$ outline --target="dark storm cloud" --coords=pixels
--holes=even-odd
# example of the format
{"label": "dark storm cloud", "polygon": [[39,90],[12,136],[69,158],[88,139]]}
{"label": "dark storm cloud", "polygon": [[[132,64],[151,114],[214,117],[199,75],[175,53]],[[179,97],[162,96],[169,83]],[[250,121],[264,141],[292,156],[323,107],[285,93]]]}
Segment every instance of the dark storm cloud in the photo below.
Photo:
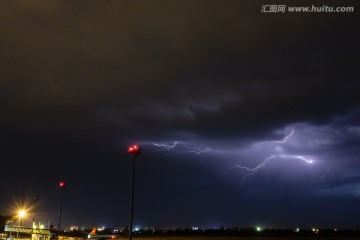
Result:
{"label": "dark storm cloud", "polygon": [[[150,198],[148,202],[138,200],[139,212],[143,213],[141,221],[160,226],[167,222],[174,225],[201,224],[205,225],[221,221],[228,224],[252,224],[261,213],[255,214],[249,223],[236,217],[245,207],[239,207],[236,203],[242,195],[248,198],[244,205],[250,208],[253,195],[267,198],[290,195],[289,206],[296,205],[291,197],[307,186],[313,186],[322,197],[330,195],[325,181],[344,179],[350,175],[358,177],[359,109],[359,38],[356,26],[358,14],[260,14],[262,2],[216,1],[82,1],[74,3],[69,1],[5,1],[1,7],[0,57],[1,155],[6,177],[20,179],[27,175],[27,182],[14,180],[12,184],[1,183],[0,189],[9,194],[18,189],[49,195],[45,209],[56,208],[56,195],[51,193],[52,184],[61,178],[73,183],[67,191],[78,201],[70,202],[68,215],[74,223],[94,223],[107,222],[125,226],[128,219],[117,215],[127,216],[129,175],[130,163],[125,151],[126,145],[134,142],[143,143],[145,160],[139,165],[140,177],[139,181],[144,187],[139,191],[140,199]],[[254,168],[272,154],[277,156],[243,185],[244,173],[234,170],[224,175],[227,170],[236,164]],[[172,145],[179,142],[171,151],[160,149],[154,143]],[[287,144],[277,143],[293,130],[295,131]],[[311,166],[295,156],[304,156],[315,161]],[[123,189],[105,200],[100,196],[112,193],[114,189]],[[179,218],[169,220],[163,218],[171,213]],[[312,194],[306,194],[306,205],[310,205]],[[223,198],[213,196],[213,192],[222,192]],[[52,218],[49,210],[43,217]],[[354,6],[354,2],[340,4]],[[285,224],[287,215],[279,223]]]}

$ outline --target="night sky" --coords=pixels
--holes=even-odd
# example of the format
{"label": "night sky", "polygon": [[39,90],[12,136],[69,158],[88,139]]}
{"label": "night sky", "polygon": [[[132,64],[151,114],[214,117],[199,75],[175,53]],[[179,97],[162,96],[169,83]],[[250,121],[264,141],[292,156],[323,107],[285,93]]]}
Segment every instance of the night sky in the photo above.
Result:
{"label": "night sky", "polygon": [[[261,13],[262,5],[269,1],[186,0],[100,1],[12,1],[2,1],[0,11],[0,157],[1,161],[0,215],[15,215],[17,206],[27,205],[31,214],[34,196],[38,197],[36,220],[47,223],[50,219],[56,226],[60,199],[59,181],[66,181],[68,185],[64,192],[62,225],[129,226],[132,158],[127,152],[128,145],[137,144],[143,149],[136,163],[134,226],[166,228],[199,226],[205,228],[260,225],[264,227],[319,227],[360,228],[360,92],[359,5],[357,1],[290,1],[293,6],[323,5],[355,7],[355,13]],[[290,4],[287,0],[273,4]]]}

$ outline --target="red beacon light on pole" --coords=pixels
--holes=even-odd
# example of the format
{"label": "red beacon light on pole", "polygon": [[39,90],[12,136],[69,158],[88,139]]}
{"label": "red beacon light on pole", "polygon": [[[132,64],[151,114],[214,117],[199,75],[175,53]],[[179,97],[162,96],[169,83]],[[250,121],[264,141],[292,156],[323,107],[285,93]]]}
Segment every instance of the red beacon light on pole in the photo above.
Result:
{"label": "red beacon light on pole", "polygon": [[131,203],[130,220],[129,239],[130,240],[132,240],[133,222],[133,214],[134,198],[134,194],[135,176],[135,163],[136,157],[140,155],[141,153],[141,147],[140,149],[137,145],[133,145],[128,148],[128,154],[129,152],[132,156],[133,154],[133,167],[132,182],[131,199]]}
{"label": "red beacon light on pole", "polygon": [[58,184],[60,185],[58,185],[61,190],[61,196],[60,201],[59,214],[57,230],[56,235],[57,239],[59,239],[60,226],[62,213],[62,209],[63,197],[64,190],[66,187],[65,181],[64,183],[63,181]]}
{"label": "red beacon light on pole", "polygon": [[135,156],[137,156],[141,154],[141,148],[140,148],[136,145],[132,145],[134,146],[129,147],[128,152],[129,153]]}

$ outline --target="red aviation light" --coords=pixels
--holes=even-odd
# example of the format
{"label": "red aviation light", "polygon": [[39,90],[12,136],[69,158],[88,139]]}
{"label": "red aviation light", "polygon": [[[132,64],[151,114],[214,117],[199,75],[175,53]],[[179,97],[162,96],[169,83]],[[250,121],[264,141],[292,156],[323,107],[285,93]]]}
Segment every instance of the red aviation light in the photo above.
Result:
{"label": "red aviation light", "polygon": [[59,188],[66,188],[66,184],[64,182],[60,182],[59,184]]}
{"label": "red aviation light", "polygon": [[132,145],[134,146],[130,146],[128,150],[128,153],[135,155],[140,155],[141,151],[141,147],[140,149],[137,145]]}

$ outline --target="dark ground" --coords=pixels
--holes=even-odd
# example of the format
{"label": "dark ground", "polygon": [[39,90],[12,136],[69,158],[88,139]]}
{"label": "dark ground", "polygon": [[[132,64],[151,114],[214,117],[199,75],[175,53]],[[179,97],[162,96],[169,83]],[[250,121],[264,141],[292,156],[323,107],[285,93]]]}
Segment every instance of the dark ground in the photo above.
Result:
{"label": "dark ground", "polygon": [[[224,236],[222,237],[218,236],[214,237],[208,236],[193,236],[195,237],[187,236],[171,236],[167,237],[133,237],[133,239],[140,240],[162,240],[160,239],[169,240],[208,240],[206,239],[215,240],[238,240],[236,239],[243,240],[288,240],[286,239],[293,240],[325,240],[352,240],[359,239],[359,237],[332,237],[320,236],[292,237],[234,237]],[[129,239],[124,237],[119,239]]]}

